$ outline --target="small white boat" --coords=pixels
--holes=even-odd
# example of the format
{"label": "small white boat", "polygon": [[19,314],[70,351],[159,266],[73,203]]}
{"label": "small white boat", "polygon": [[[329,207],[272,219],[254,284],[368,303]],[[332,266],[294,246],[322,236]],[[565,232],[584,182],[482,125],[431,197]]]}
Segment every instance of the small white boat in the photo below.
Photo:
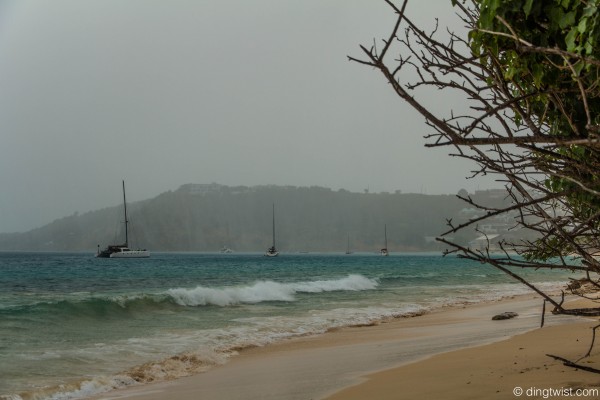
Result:
{"label": "small white boat", "polygon": [[279,253],[276,248],[272,246],[266,251],[264,255],[268,257],[274,257],[278,256]]}

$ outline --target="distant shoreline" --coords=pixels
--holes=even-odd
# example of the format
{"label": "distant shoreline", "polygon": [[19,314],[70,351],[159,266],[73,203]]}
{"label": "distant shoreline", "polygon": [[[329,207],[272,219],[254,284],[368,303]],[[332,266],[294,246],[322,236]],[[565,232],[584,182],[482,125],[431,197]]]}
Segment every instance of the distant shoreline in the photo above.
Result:
{"label": "distant shoreline", "polygon": [[[319,187],[264,186],[248,187],[233,187],[215,184],[183,185],[176,190],[163,193],[153,198],[128,204],[129,248],[146,248],[149,252],[216,251],[227,247],[235,251],[264,252],[272,241],[272,204],[276,204],[277,249],[286,252],[378,252],[384,245],[387,236],[387,248],[392,252],[442,251],[447,247],[436,240],[436,236],[447,230],[447,220],[465,221],[476,216],[478,212],[455,195],[435,195],[400,193],[358,193]],[[0,233],[0,251],[86,251],[125,241],[122,205],[64,216],[28,231]],[[504,220],[491,219],[481,228],[487,233],[507,239],[516,235],[520,238],[527,233],[516,230]],[[493,207],[506,207],[506,190],[488,190],[474,192],[471,197],[478,202]],[[477,240],[481,233],[466,229],[454,238],[462,245]],[[115,195],[115,203],[120,199]]]}

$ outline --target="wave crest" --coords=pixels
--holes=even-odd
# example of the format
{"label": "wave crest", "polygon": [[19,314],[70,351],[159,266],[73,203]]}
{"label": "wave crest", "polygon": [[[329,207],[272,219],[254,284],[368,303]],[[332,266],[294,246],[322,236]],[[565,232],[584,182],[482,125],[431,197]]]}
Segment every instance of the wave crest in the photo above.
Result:
{"label": "wave crest", "polygon": [[240,304],[251,304],[272,301],[294,302],[296,293],[316,293],[334,291],[353,291],[374,290],[378,285],[378,281],[359,275],[353,274],[340,279],[290,283],[280,283],[272,281],[259,281],[249,286],[218,288],[213,288],[201,286],[191,289],[180,288],[167,290],[167,294],[178,304],[184,306],[199,306],[214,305],[223,307]]}

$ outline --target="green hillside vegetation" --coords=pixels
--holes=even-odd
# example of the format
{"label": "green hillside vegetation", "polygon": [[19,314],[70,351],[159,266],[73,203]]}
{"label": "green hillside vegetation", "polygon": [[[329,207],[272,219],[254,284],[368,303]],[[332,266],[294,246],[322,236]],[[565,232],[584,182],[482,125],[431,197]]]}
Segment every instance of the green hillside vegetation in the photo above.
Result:
{"label": "green hillside vegetation", "polygon": [[[236,251],[260,252],[265,250],[271,243],[272,203],[276,208],[277,248],[283,252],[313,251],[338,252],[345,251],[349,234],[352,252],[375,252],[384,245],[384,225],[387,225],[388,247],[391,252],[439,250],[441,245],[431,240],[446,229],[446,218],[453,218],[454,223],[464,219],[469,212],[466,204],[454,195],[436,195],[389,193],[357,193],[320,187],[267,186],[249,187],[231,187],[214,184],[201,185],[187,184],[174,191],[164,193],[152,199],[128,205],[130,223],[130,245],[155,251],[219,251],[224,245]],[[100,210],[66,217],[39,228],[23,233],[0,234],[0,251],[95,251],[96,247],[123,241],[122,205]],[[501,191],[477,192],[476,196],[488,198],[490,203],[506,201]],[[466,242],[478,236],[476,232],[463,232],[458,240]]]}

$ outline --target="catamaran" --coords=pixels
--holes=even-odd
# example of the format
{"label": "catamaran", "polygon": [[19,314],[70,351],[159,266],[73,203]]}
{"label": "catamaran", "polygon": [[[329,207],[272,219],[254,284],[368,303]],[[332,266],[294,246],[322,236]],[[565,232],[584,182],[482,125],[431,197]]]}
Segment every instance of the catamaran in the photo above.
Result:
{"label": "catamaran", "polygon": [[96,257],[103,258],[148,258],[150,255],[146,249],[130,249],[128,239],[128,222],[125,189],[124,180],[122,183],[123,193],[124,214],[125,232],[125,242],[122,244],[112,245],[108,245],[104,250],[100,250],[100,244],[98,247]]}

